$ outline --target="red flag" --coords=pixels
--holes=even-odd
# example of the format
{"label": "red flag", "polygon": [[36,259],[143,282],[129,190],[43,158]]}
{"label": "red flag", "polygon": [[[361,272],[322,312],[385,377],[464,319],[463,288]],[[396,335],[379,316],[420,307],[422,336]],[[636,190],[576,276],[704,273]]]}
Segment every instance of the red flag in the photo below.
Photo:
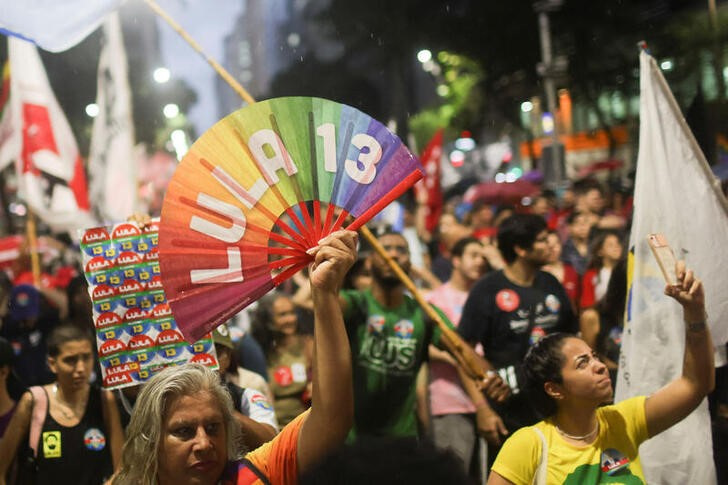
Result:
{"label": "red flag", "polygon": [[10,37],[8,41],[11,75],[10,106],[14,138],[18,143],[14,156],[18,173],[18,183],[21,196],[40,219],[56,231],[69,231],[94,225],[88,211],[89,207],[85,175],[79,151],[69,125],[52,91],[36,47],[27,42]]}
{"label": "red flag", "polygon": [[434,232],[443,207],[443,197],[440,180],[441,175],[440,162],[442,154],[443,140],[443,129],[439,129],[429,142],[421,156],[421,161],[424,168],[425,174],[424,178],[414,186],[417,200],[419,204],[424,205],[426,211],[425,222],[425,226],[428,231]]}
{"label": "red flag", "polygon": [[8,269],[12,264],[21,254],[21,248],[23,241],[23,236],[18,235],[8,236],[9,237],[0,238],[0,269]]}

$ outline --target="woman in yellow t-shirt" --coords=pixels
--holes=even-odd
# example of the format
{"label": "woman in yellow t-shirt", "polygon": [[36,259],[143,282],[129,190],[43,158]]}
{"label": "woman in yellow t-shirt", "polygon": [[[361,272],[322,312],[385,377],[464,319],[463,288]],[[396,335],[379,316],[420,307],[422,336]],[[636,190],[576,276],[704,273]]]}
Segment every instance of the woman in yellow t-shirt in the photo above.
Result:
{"label": "woman in yellow t-shirt", "polygon": [[705,321],[705,303],[702,283],[680,262],[677,267],[678,285],[666,287],[664,292],[682,305],[686,324],[686,345],[682,375],[649,397],[635,397],[610,406],[601,407],[612,400],[612,388],[608,369],[583,340],[563,333],[548,335],[530,349],[524,360],[525,373],[532,388],[534,401],[548,418],[533,426],[520,429],[507,440],[495,461],[488,481],[490,485],[537,483],[592,484],[610,483],[639,484],[645,483],[638,455],[639,445],[685,418],[714,387],[714,369],[712,340]]}

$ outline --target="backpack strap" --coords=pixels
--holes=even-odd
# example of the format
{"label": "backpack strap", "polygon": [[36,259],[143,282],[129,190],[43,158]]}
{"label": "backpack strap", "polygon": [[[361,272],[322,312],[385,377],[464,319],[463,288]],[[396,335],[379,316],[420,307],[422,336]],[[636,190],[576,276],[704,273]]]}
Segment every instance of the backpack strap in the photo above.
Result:
{"label": "backpack strap", "polygon": [[29,435],[29,446],[33,451],[33,456],[37,458],[39,440],[43,424],[44,423],[48,407],[48,397],[43,387],[41,386],[32,386],[29,389],[33,398],[32,414]]}
{"label": "backpack strap", "polygon": [[547,485],[548,452],[548,445],[545,436],[541,430],[534,426],[532,429],[538,435],[541,442],[541,458],[537,468],[536,469],[532,483],[534,485]]}

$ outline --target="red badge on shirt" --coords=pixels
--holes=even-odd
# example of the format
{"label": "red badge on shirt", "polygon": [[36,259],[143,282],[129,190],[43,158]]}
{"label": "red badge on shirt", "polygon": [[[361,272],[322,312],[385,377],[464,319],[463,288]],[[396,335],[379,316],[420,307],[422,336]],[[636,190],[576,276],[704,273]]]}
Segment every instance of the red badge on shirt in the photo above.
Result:
{"label": "red badge on shirt", "polygon": [[503,289],[497,293],[496,298],[496,303],[499,309],[505,312],[511,312],[518,308],[520,301],[518,294],[514,291],[510,289]]}
{"label": "red badge on shirt", "polygon": [[287,366],[280,366],[275,369],[274,377],[275,381],[281,386],[285,387],[293,383],[293,375],[291,369]]}

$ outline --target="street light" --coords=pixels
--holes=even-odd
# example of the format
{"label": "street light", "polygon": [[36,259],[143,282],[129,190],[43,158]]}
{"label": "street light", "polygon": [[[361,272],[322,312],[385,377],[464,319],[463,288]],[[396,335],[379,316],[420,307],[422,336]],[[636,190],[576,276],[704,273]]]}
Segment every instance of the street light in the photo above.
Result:
{"label": "street light", "polygon": [[181,160],[187,152],[189,147],[187,141],[187,137],[184,131],[180,129],[177,129],[172,132],[170,136],[171,140],[173,146],[178,160]]}
{"label": "street light", "polygon": [[418,51],[417,57],[418,61],[423,64],[426,63],[432,59],[432,54],[430,50],[425,49]]}
{"label": "street light", "polygon": [[291,32],[288,36],[287,39],[287,43],[290,47],[295,48],[299,46],[301,42],[301,38],[299,34],[295,32]]}
{"label": "street light", "polygon": [[162,67],[158,67],[153,72],[153,77],[155,81],[160,84],[167,83],[170,79],[171,75],[169,69]]}
{"label": "street light", "polygon": [[98,115],[100,111],[99,106],[95,103],[90,103],[92,104],[88,104],[85,108],[85,111],[88,116],[92,118],[94,118]]}
{"label": "street light", "polygon": [[171,119],[176,117],[179,113],[179,109],[178,105],[174,104],[168,104],[163,107],[163,113],[166,118]]}

